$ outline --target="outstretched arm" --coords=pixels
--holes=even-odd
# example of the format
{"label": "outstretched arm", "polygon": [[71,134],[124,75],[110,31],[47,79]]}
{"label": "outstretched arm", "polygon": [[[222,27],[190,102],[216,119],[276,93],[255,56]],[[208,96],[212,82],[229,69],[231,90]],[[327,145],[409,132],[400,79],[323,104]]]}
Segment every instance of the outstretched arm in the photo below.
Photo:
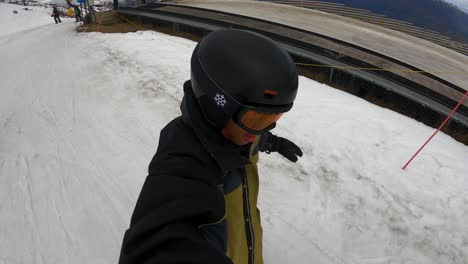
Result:
{"label": "outstretched arm", "polygon": [[261,137],[259,143],[259,151],[264,152],[268,154],[272,152],[277,152],[292,162],[297,162],[298,158],[303,156],[303,152],[296,144],[285,138],[279,137],[274,135],[270,132],[265,132]]}

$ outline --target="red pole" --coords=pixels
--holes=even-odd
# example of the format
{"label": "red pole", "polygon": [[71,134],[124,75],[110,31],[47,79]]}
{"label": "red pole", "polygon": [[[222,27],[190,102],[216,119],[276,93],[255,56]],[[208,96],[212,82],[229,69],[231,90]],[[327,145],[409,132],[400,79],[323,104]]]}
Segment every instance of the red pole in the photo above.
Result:
{"label": "red pole", "polygon": [[403,167],[402,169],[405,170],[407,167],[412,161],[422,150],[432,139],[444,126],[456,111],[463,102],[465,98],[468,94],[468,90],[462,97],[456,106],[447,117],[444,121],[439,127],[432,135],[419,149],[411,158]]}

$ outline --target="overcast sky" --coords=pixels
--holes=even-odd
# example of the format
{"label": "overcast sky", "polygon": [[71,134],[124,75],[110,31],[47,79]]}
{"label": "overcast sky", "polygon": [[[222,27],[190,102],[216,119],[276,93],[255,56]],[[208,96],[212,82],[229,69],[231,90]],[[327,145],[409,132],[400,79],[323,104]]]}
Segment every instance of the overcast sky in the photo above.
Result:
{"label": "overcast sky", "polygon": [[461,9],[468,13],[468,0],[444,0],[447,2],[452,3],[459,7]]}

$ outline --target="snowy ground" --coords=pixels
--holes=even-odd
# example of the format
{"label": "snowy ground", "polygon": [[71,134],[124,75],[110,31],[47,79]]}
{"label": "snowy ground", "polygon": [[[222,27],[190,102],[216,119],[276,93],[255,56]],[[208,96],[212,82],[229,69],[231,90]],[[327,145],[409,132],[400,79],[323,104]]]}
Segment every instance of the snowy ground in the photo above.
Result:
{"label": "snowy ground", "polygon": [[[178,114],[183,82],[189,77],[189,59],[195,44],[190,41],[153,32],[123,34],[75,33],[73,21],[55,25],[50,17],[48,23],[35,21],[30,26],[17,23],[16,32],[3,26],[7,17],[1,15],[0,22],[0,162],[0,264],[39,263],[117,263],[122,237],[146,174],[147,166],[156,150],[160,129]],[[468,263],[468,148],[443,134],[439,134],[404,173],[400,167],[434,130],[418,122],[305,78],[301,78],[298,99],[292,111],[281,120],[275,133],[286,136],[303,147],[305,155],[298,164],[292,164],[277,155],[263,155],[260,162],[261,186],[260,200],[264,229],[264,263],[408,263]],[[7,12],[12,6],[0,4],[0,13]]]}
{"label": "snowy ground", "polygon": [[[52,8],[42,7],[38,7],[24,6],[2,3],[0,3],[0,38],[6,35],[13,33],[29,30],[31,30],[44,25],[49,24],[55,20],[51,16],[52,12]],[[18,13],[17,15],[12,12],[16,10]],[[24,10],[25,7],[29,10]]]}

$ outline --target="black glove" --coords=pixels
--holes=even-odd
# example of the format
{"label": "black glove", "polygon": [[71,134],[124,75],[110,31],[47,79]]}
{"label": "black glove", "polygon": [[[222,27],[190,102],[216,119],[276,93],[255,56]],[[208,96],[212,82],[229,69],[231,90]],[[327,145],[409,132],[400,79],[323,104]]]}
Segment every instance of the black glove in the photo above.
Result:
{"label": "black glove", "polygon": [[264,152],[268,154],[272,152],[277,152],[291,161],[295,163],[298,159],[298,155],[300,157],[304,156],[302,150],[295,144],[287,139],[280,137],[276,136],[269,132],[265,132],[261,137],[259,143],[259,151]]}

